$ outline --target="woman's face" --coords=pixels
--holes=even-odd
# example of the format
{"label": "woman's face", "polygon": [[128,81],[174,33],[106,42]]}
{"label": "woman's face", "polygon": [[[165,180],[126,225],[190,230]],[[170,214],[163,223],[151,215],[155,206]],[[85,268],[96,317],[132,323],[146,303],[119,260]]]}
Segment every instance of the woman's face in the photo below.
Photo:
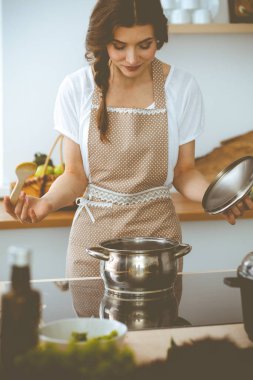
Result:
{"label": "woman's face", "polygon": [[131,27],[119,27],[115,30],[113,39],[111,43],[107,45],[107,51],[112,62],[121,72],[125,76],[131,78],[135,78],[144,72],[150,65],[155,56],[157,49],[157,45],[152,25],[138,25]]}

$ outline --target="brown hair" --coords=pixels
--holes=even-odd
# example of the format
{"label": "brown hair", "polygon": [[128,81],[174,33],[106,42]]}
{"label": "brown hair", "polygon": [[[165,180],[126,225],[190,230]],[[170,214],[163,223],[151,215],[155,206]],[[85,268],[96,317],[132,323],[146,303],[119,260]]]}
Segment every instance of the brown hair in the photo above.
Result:
{"label": "brown hair", "polygon": [[109,86],[109,80],[110,72],[108,63],[109,59],[107,51],[107,46],[113,39],[113,34],[115,29],[120,26],[129,27],[136,25],[144,25],[151,24],[154,28],[155,37],[157,41],[157,48],[160,49],[164,43],[168,41],[167,20],[163,13],[160,0],[98,0],[91,15],[88,30],[86,37],[86,52],[85,56],[89,62],[93,63],[94,71],[94,81],[101,91],[101,99],[97,115],[98,128],[100,132],[100,137],[102,141],[107,141],[106,133],[108,128],[108,118],[106,106],[106,96]]}

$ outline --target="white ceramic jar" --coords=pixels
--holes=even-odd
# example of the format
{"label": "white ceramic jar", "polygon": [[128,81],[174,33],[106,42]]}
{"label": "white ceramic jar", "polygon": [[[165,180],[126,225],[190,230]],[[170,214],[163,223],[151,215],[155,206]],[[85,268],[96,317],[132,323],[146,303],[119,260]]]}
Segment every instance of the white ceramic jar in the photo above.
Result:
{"label": "white ceramic jar", "polygon": [[209,10],[207,9],[198,9],[194,11],[193,10],[192,17],[192,22],[195,24],[207,24],[212,22],[211,14]]}
{"label": "white ceramic jar", "polygon": [[176,8],[177,6],[176,1],[174,0],[161,0],[161,4],[164,10],[167,11],[165,10],[170,10]]}
{"label": "white ceramic jar", "polygon": [[181,0],[181,9],[190,10],[192,10],[200,8],[200,4],[199,0]]}
{"label": "white ceramic jar", "polygon": [[170,15],[170,23],[173,24],[186,24],[191,23],[191,13],[189,10],[183,9],[175,9],[174,11],[173,9]]}

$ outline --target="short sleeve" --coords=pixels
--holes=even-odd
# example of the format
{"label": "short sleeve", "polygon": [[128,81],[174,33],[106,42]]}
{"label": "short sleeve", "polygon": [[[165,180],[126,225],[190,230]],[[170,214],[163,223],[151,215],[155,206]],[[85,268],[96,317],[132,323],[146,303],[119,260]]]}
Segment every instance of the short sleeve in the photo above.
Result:
{"label": "short sleeve", "polygon": [[195,140],[202,132],[204,128],[204,110],[203,99],[201,91],[198,84],[195,79],[191,77],[183,94],[182,95],[182,101],[178,117],[179,137],[179,145],[182,145],[188,142]]}
{"label": "short sleeve", "polygon": [[54,129],[72,140],[78,144],[79,144],[79,110],[77,96],[76,92],[72,83],[69,77],[66,77],[61,84],[58,91],[55,103],[54,114]]}

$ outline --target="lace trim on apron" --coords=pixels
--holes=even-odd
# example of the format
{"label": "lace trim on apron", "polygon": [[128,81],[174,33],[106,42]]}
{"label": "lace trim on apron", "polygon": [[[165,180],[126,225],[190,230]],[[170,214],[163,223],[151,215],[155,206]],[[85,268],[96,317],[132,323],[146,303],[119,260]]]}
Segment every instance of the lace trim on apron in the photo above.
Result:
{"label": "lace trim on apron", "polygon": [[[74,224],[77,219],[81,211],[85,208],[92,222],[94,223],[95,219],[88,206],[105,208],[108,207],[112,207],[113,204],[120,205],[128,205],[147,202],[153,200],[165,198],[170,198],[170,188],[163,186],[150,189],[141,192],[130,194],[113,192],[113,191],[102,188],[95,185],[89,184],[86,191],[84,197],[77,198],[76,201],[78,208],[74,217],[73,222]],[[102,202],[93,201],[92,198],[96,198]]]}
{"label": "lace trim on apron", "polygon": [[[151,115],[159,114],[168,112],[167,111],[166,109],[141,109],[135,108],[137,109],[131,108],[125,108],[111,107],[107,107],[107,110],[113,113],[117,113],[115,112],[126,114],[138,114],[147,115],[145,114]],[[100,107],[97,105],[92,104],[91,108],[93,109],[97,109]]]}

